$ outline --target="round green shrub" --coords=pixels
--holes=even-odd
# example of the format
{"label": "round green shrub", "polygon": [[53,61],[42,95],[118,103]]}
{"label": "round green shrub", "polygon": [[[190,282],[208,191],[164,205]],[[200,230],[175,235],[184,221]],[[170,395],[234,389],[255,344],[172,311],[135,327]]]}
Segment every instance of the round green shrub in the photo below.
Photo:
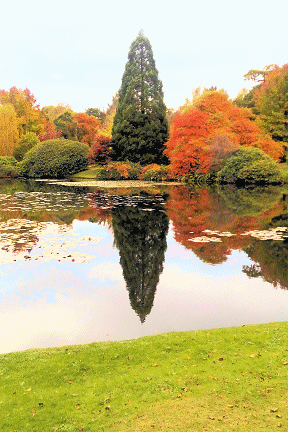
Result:
{"label": "round green shrub", "polygon": [[17,161],[21,161],[24,157],[27,152],[36,145],[40,142],[38,138],[35,133],[31,132],[29,132],[23,135],[22,135],[16,146],[14,150],[14,156]]}
{"label": "round green shrub", "polygon": [[27,152],[23,160],[20,164],[20,174],[26,177],[43,178],[64,178],[70,175],[77,173],[86,169],[88,164],[86,156],[87,156],[89,149],[89,145],[80,142],[60,139],[56,139],[52,140],[44,141],[37,145]]}
{"label": "round green shrub", "polygon": [[253,184],[281,183],[282,181],[280,170],[278,164],[269,156],[260,149],[251,147],[241,147],[232,153],[222,169],[217,173],[217,181],[220,183]]}

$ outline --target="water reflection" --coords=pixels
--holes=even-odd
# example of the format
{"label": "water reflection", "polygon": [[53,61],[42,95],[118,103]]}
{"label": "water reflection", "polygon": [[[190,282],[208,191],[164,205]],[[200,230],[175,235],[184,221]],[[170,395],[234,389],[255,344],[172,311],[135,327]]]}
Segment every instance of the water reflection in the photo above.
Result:
{"label": "water reflection", "polygon": [[137,205],[134,199],[131,204],[131,198],[127,201],[119,206],[113,208],[112,213],[112,225],[114,233],[114,242],[119,250],[121,264],[126,285],[129,295],[131,307],[135,310],[142,324],[145,320],[146,316],[150,313],[153,306],[154,298],[160,275],[162,273],[165,253],[167,246],[166,238],[169,224],[168,218],[161,205],[155,200],[148,196],[145,197],[141,196],[137,201]]}
{"label": "water reflection", "polygon": [[[54,297],[50,312],[66,317],[66,322],[82,321],[82,332],[73,324],[73,332],[81,332],[81,339],[60,340],[59,344],[88,342],[92,340],[105,340],[103,334],[112,335],[113,339],[134,337],[152,333],[160,327],[160,331],[173,331],[260,322],[271,319],[287,319],[288,296],[285,290],[277,290],[287,297],[276,300],[274,287],[288,289],[288,214],[286,196],[282,188],[238,189],[230,187],[189,189],[183,186],[143,189],[99,189],[60,186],[43,182],[0,182],[0,229],[1,319],[6,322],[3,318],[13,301],[10,316],[18,316],[15,311],[20,304],[28,312],[41,314]],[[265,290],[266,311],[258,310],[258,301]],[[269,310],[272,297],[282,311],[277,315]],[[260,315],[254,321],[255,308]],[[86,335],[86,325],[93,336]],[[32,325],[28,332],[36,332]],[[252,299],[251,290],[254,294],[255,304]]]}

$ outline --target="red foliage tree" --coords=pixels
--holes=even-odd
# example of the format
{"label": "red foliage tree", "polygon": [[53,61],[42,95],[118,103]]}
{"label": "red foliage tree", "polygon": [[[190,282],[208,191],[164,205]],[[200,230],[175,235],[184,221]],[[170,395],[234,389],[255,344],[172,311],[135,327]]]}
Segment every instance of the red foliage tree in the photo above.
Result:
{"label": "red foliage tree", "polygon": [[104,165],[110,162],[111,160],[112,151],[111,142],[111,138],[106,136],[100,135],[96,135],[93,142],[87,157],[90,164],[95,164]]}
{"label": "red foliage tree", "polygon": [[56,130],[53,124],[46,120],[44,120],[45,125],[46,129],[44,133],[39,135],[39,140],[40,142],[48,140],[53,139],[61,138],[62,134],[62,131],[56,131]]}

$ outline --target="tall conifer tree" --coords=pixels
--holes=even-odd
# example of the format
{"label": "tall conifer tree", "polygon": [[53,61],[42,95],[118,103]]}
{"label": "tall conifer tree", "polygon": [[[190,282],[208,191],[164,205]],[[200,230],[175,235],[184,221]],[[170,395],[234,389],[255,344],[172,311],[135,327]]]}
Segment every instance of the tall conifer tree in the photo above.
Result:
{"label": "tall conifer tree", "polygon": [[128,160],[134,162],[139,162],[144,165],[152,163],[165,163],[168,161],[163,153],[165,143],[168,139],[168,125],[166,117],[166,108],[163,98],[162,83],[158,77],[158,71],[156,68],[151,45],[147,37],[146,38],[141,30],[136,39],[132,42],[128,56],[128,59],[122,79],[122,83],[119,93],[119,99],[112,130],[112,139],[114,154],[116,160]]}

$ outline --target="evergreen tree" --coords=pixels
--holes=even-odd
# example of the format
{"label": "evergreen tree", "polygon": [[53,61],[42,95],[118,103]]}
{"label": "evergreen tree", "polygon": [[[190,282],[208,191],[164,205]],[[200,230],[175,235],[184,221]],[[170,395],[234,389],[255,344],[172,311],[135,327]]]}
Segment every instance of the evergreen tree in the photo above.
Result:
{"label": "evergreen tree", "polygon": [[122,79],[122,83],[119,93],[119,99],[113,124],[112,133],[112,138],[114,154],[116,160],[128,160],[134,162],[139,162],[144,165],[152,163],[167,163],[168,159],[163,155],[164,145],[168,139],[168,125],[166,117],[166,107],[163,100],[162,82],[158,79],[158,71],[156,68],[151,45],[147,37],[140,31],[137,38],[132,42],[128,56],[128,59]]}

